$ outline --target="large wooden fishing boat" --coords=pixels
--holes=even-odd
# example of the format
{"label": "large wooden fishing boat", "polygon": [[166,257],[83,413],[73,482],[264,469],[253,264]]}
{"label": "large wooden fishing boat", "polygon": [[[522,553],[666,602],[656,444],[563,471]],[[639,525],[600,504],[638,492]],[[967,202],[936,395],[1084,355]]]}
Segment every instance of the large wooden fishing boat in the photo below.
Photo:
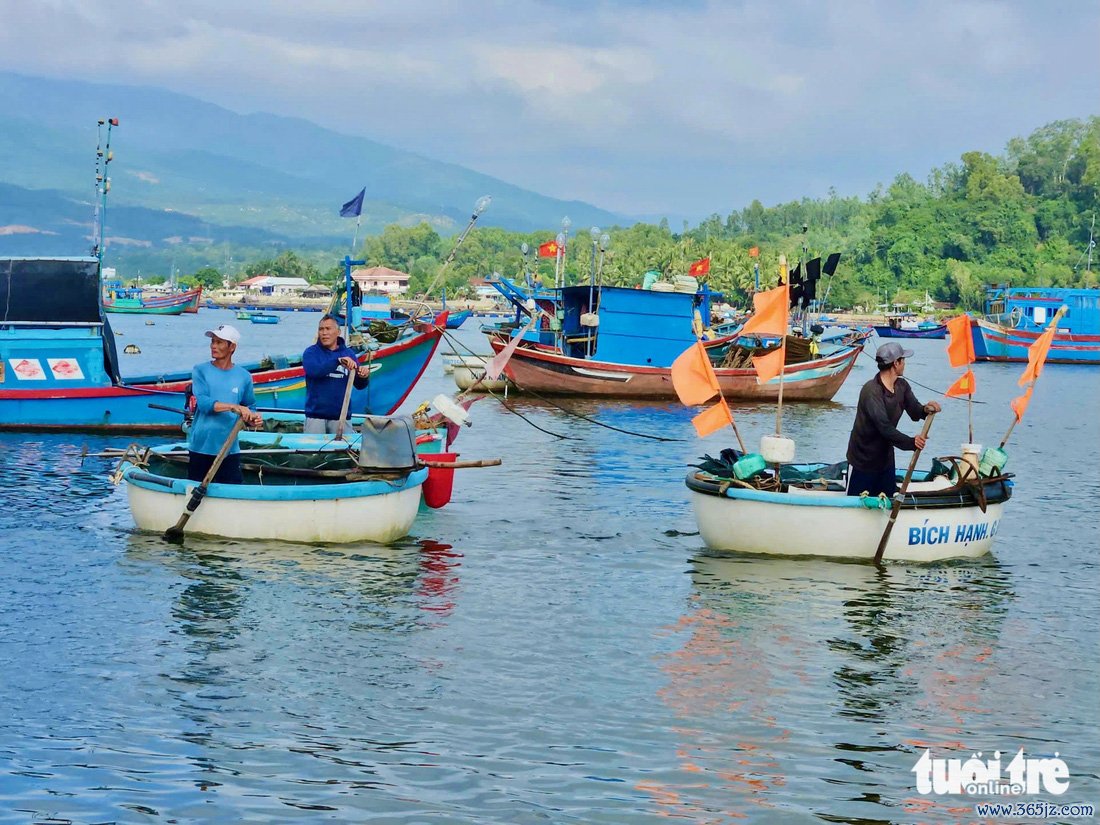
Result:
{"label": "large wooden fishing boat", "polygon": [[[492,349],[500,353],[513,335],[524,335],[505,367],[505,373],[519,389],[542,394],[645,399],[675,398],[670,369],[675,359],[702,336],[716,373],[723,394],[727,399],[770,400],[778,399],[779,379],[760,384],[750,358],[778,347],[778,337],[716,335],[706,329],[701,319],[710,317],[710,299],[719,295],[704,287],[697,291],[662,291],[589,285],[563,288],[550,295],[532,297],[533,309],[511,294],[506,283],[503,291],[523,314],[541,310],[535,329],[485,328]],[[792,401],[829,400],[835,395],[852,368],[869,333],[861,333],[826,342],[789,335],[782,397]]]}

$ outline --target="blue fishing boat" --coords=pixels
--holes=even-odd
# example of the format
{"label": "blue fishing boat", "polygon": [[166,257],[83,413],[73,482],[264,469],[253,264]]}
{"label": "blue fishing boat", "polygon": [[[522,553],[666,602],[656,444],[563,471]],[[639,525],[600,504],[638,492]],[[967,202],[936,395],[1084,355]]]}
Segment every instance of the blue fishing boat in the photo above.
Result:
{"label": "blue fishing boat", "polygon": [[1028,348],[1039,336],[1059,308],[1064,305],[1070,309],[1060,321],[1047,358],[1048,363],[1100,365],[1100,288],[1052,288],[995,286],[987,288],[984,317],[974,320],[971,328],[976,359],[980,361],[1028,362]]}
{"label": "blue fishing boat", "polygon": [[923,319],[918,319],[914,313],[902,313],[894,315],[887,316],[886,324],[873,326],[876,335],[881,338],[938,339],[946,338],[946,325]]}
{"label": "blue fishing boat", "polygon": [[[0,429],[130,432],[181,432],[190,382],[190,370],[169,374],[122,378],[113,333],[100,301],[100,265],[96,257],[0,259]],[[389,415],[403,402],[425,369],[441,338],[442,330],[430,325],[413,325],[392,343],[361,348],[358,360],[372,368],[368,387],[352,392],[351,411]],[[252,373],[258,405],[264,408],[302,410],[305,402],[305,378],[299,355],[275,357],[242,365]]]}
{"label": "blue fishing boat", "polygon": [[121,379],[113,334],[100,302],[100,264],[96,257],[26,258],[0,258],[0,429],[61,429],[70,430],[179,431],[181,415],[159,410],[155,406],[183,408],[184,393],[168,388],[130,386]]}

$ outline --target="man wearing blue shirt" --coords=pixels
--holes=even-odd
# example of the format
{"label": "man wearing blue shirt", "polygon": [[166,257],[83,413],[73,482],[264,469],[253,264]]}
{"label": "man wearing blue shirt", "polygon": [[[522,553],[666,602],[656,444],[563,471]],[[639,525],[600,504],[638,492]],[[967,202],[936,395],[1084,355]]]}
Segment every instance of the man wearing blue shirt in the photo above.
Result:
{"label": "man wearing blue shirt", "polygon": [[[231,361],[240,339],[240,332],[231,325],[224,324],[204,333],[210,340],[211,361],[195,365],[192,374],[192,390],[195,400],[195,416],[189,438],[189,455],[188,476],[190,480],[202,481],[240,416],[248,426],[262,425],[262,416],[253,409],[256,404],[251,373]],[[238,444],[235,440],[213,479],[214,483],[242,483],[242,477]]]}
{"label": "man wearing blue shirt", "polygon": [[326,314],[319,322],[316,342],[304,351],[302,361],[306,379],[306,392],[304,432],[316,434],[333,434],[337,432],[349,375],[354,371],[355,375],[353,382],[356,389],[367,387],[370,371],[369,366],[359,364],[353,351],[339,334],[339,326],[332,316]]}

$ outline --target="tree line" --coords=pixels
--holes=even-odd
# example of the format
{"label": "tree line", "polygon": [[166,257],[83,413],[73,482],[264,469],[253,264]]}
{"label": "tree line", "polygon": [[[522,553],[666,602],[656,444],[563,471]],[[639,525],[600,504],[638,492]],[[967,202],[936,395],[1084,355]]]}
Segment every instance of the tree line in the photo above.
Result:
{"label": "tree line", "polygon": [[[829,196],[766,207],[758,200],[724,217],[716,214],[676,234],[666,222],[601,228],[612,238],[600,271],[603,283],[620,286],[639,285],[646,270],[657,270],[666,276],[685,274],[693,261],[709,256],[711,287],[726,292],[731,303],[746,304],[755,282],[754,264],[760,267],[761,289],[775,284],[781,255],[793,266],[798,260],[842,252],[841,264],[828,286],[830,307],[873,306],[885,300],[917,301],[925,295],[969,309],[980,308],[986,283],[1008,283],[1033,286],[1097,286],[1096,272],[1087,268],[1087,249],[1100,198],[1100,117],[1052,122],[1024,138],[1012,139],[1000,157],[976,151],[931,172],[923,183],[904,173],[864,198]],[[443,269],[455,239],[441,236],[427,222],[412,226],[393,225],[363,241],[358,256],[369,263],[408,272],[413,295],[432,287],[433,298],[445,287],[450,297],[470,294],[469,280],[495,272],[519,279],[528,271],[552,286],[554,260],[534,257],[533,251],[561,231],[557,226],[538,233],[519,233],[492,227],[475,227]],[[305,278],[311,282],[339,283],[343,269],[319,263],[338,256],[314,251],[299,253],[289,250],[274,257],[255,258],[239,272],[240,280],[258,273]],[[591,276],[594,238],[583,228],[566,236],[565,270],[567,283],[587,283]],[[222,272],[206,266],[191,277],[211,287],[221,285]]]}

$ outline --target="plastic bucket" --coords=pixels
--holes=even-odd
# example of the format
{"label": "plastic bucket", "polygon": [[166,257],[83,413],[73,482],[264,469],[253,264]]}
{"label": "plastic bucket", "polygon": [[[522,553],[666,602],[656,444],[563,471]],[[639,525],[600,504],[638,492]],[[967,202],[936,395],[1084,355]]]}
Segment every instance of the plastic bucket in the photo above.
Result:
{"label": "plastic bucket", "polygon": [[960,448],[963,460],[972,467],[976,474],[979,469],[979,458],[982,448],[980,444],[963,443]]}
{"label": "plastic bucket", "polygon": [[759,454],[747,454],[737,461],[733,466],[734,476],[739,480],[743,481],[748,479],[761,471],[766,469],[766,463],[763,456]]}
{"label": "plastic bucket", "polygon": [[[427,478],[422,486],[422,493],[425,504],[430,508],[437,509],[448,504],[452,496],[454,468],[445,468],[429,467]],[[428,454],[420,454],[420,459],[440,461],[456,461],[459,453],[440,453]]]}
{"label": "plastic bucket", "polygon": [[987,477],[998,474],[1003,471],[1008,459],[1007,453],[999,447],[988,447],[981,454],[979,469],[981,475]]}

